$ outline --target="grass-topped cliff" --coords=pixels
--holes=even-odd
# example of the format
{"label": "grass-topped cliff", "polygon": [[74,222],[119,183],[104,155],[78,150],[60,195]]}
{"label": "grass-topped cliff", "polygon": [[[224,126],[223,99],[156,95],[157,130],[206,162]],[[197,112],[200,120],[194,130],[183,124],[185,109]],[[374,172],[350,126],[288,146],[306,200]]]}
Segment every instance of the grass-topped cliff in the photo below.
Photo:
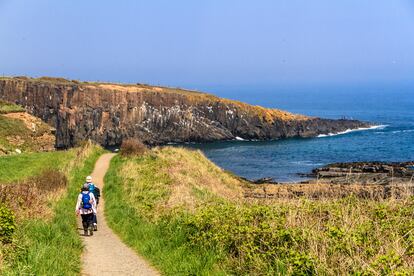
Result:
{"label": "grass-topped cliff", "polygon": [[287,120],[305,120],[310,118],[310,117],[292,113],[277,109],[270,109],[259,106],[252,106],[239,101],[224,99],[218,97],[212,94],[202,92],[194,90],[190,90],[182,88],[158,86],[154,86],[140,83],[134,84],[113,83],[105,82],[92,82],[72,80],[68,80],[63,78],[43,77],[38,78],[18,77],[14,78],[6,77],[0,77],[0,80],[10,80],[17,79],[39,84],[60,85],[73,85],[95,90],[103,90],[118,91],[128,93],[140,93],[144,91],[151,91],[155,93],[175,94],[184,95],[191,103],[196,104],[199,102],[210,102],[221,101],[224,103],[231,104],[243,109],[246,109],[250,114],[259,116],[270,122],[278,119]]}
{"label": "grass-topped cliff", "polygon": [[295,193],[295,197],[253,199],[245,196],[258,188],[222,170],[206,159],[201,152],[172,147],[151,149],[141,156],[115,157],[106,178],[106,211],[111,226],[125,242],[151,261],[164,275],[384,275],[409,275],[414,273],[413,198],[404,195],[398,199],[375,199],[355,193],[350,188],[347,194],[341,193],[342,186],[336,186],[338,196],[319,197],[315,198],[313,193]]}
{"label": "grass-topped cliff", "polygon": [[231,140],[237,138],[264,140],[294,137],[309,137],[369,126],[369,124],[354,120],[332,120],[303,116],[276,109],[270,109],[217,97],[213,95],[184,89],[134,84],[101,83],[72,81],[59,78],[37,78],[16,77],[14,78],[0,78],[0,98],[23,106],[31,113],[56,128],[57,147],[71,147],[85,139],[91,139],[105,146],[120,145],[125,138],[138,138],[148,144],[165,144],[171,142],[204,142],[222,140]]}

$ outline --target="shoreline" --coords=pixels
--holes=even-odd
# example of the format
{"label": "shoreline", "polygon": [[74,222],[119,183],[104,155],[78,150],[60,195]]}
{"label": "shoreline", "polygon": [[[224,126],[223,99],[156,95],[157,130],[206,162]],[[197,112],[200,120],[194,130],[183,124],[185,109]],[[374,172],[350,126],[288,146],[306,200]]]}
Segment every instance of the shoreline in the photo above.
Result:
{"label": "shoreline", "polygon": [[298,174],[308,178],[302,181],[292,182],[279,182],[270,177],[266,177],[253,180],[241,177],[244,180],[252,184],[294,185],[297,184],[316,184],[320,183],[331,184],[336,184],[377,185],[385,185],[401,183],[410,183],[414,184],[414,160],[398,162],[367,161],[334,163],[328,164],[324,166],[313,169],[311,173],[307,174]]}
{"label": "shoreline", "polygon": [[348,129],[344,131],[336,133],[321,134],[315,137],[318,138],[322,138],[335,136],[340,135],[342,135],[353,132],[363,131],[377,129],[384,129],[388,127],[390,125],[373,125],[375,126],[367,127],[363,127],[355,129]]}

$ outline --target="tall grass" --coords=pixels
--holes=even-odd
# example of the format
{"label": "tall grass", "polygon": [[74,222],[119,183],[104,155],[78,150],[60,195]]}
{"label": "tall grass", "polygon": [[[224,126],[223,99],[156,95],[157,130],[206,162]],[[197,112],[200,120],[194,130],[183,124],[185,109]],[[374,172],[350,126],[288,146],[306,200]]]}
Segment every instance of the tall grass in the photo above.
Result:
{"label": "tall grass", "polygon": [[41,218],[24,220],[18,227],[16,238],[16,243],[6,255],[6,265],[4,265],[2,275],[79,275],[81,266],[80,259],[82,251],[82,244],[77,231],[76,217],[74,211],[74,206],[77,194],[80,186],[83,182],[84,176],[89,174],[92,170],[96,161],[102,152],[102,149],[92,146],[81,149],[73,150],[73,159],[69,160],[68,165],[70,168],[67,173],[69,181],[67,191],[64,196],[52,204],[53,216],[49,219]]}
{"label": "tall grass", "polygon": [[240,188],[248,194],[250,187],[216,167],[198,152],[166,147],[154,150],[140,157],[129,158],[115,157],[106,178],[105,195],[107,201],[106,212],[110,225],[126,243],[145,256],[165,274],[172,275],[213,275],[217,274],[256,275],[414,275],[414,198],[408,197],[382,199],[364,198],[349,193],[344,196],[315,199],[304,196],[267,200],[240,198]]}
{"label": "tall grass", "polygon": [[[166,275],[208,275],[213,272],[216,275],[225,275],[224,271],[219,268],[216,264],[219,257],[213,250],[206,249],[188,244],[188,234],[183,226],[183,221],[186,217],[174,216],[166,216],[156,222],[151,222],[130,205],[129,199],[125,197],[125,190],[119,172],[126,159],[117,156],[112,159],[110,168],[105,178],[105,183],[104,191],[106,203],[105,210],[108,222],[112,229],[121,236],[124,242],[136,250]],[[165,183],[170,181],[166,175],[153,178],[151,179]],[[148,207],[159,199],[151,198],[150,194],[146,201],[139,204],[148,204]],[[157,163],[148,164],[155,167],[147,167],[147,169],[156,171]],[[150,185],[151,178],[146,179]],[[145,157],[141,161],[146,162]]]}

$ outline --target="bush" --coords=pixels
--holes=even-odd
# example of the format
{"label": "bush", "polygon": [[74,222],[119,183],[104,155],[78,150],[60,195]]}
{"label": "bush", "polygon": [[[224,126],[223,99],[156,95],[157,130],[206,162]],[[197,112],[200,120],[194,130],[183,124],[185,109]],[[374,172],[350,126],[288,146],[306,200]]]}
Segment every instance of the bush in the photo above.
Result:
{"label": "bush", "polygon": [[36,176],[31,177],[24,180],[6,184],[0,184],[0,203],[8,206],[13,212],[14,210],[17,219],[25,218],[44,217],[48,214],[50,214],[47,201],[49,195],[54,192],[65,188],[68,181],[65,174],[55,169],[46,169]]}
{"label": "bush", "polygon": [[46,169],[39,175],[31,178],[26,182],[33,183],[34,183],[39,190],[45,193],[55,191],[59,189],[64,188],[67,186],[68,181],[66,175],[60,171],[55,169]]}
{"label": "bush", "polygon": [[148,149],[144,143],[137,139],[127,139],[123,141],[121,147],[121,155],[124,156],[143,155]]}
{"label": "bush", "polygon": [[4,205],[0,205],[0,242],[3,243],[9,243],[12,241],[12,237],[14,232],[16,228],[15,224],[14,215],[12,211]]}

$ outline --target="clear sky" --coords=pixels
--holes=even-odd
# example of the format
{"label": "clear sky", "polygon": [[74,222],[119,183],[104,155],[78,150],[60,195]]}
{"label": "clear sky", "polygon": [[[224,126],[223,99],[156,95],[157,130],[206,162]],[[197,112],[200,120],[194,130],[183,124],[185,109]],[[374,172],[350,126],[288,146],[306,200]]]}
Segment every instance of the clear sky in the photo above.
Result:
{"label": "clear sky", "polygon": [[255,1],[225,0],[186,1],[182,0],[121,1],[86,0],[0,0],[0,74],[9,75],[48,76],[60,76],[72,79],[147,83],[203,89],[214,87],[255,86],[265,87],[315,85],[348,85],[383,84],[396,85],[414,82],[414,1],[410,0],[259,0]]}

